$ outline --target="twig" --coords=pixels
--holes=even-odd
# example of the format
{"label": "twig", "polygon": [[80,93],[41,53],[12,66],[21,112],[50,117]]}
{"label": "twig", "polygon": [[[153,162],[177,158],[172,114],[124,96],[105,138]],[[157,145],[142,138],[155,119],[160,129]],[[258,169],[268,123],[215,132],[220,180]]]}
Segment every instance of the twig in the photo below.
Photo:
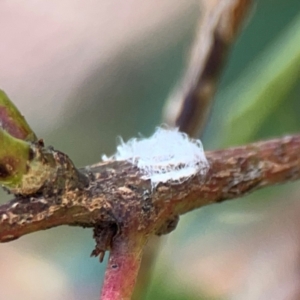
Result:
{"label": "twig", "polygon": [[106,270],[104,282],[100,299],[103,300],[130,300],[133,292],[139,269],[141,260],[142,252],[147,237],[143,235],[122,235],[117,236],[114,240],[114,244],[110,252],[110,256]]}
{"label": "twig", "polygon": [[168,124],[179,127],[180,131],[187,132],[191,136],[196,136],[202,132],[209,114],[216,89],[216,85],[228,53],[230,47],[235,40],[245,17],[251,5],[252,0],[223,0],[221,1],[205,1],[204,10],[204,14],[201,19],[189,61],[189,65],[181,83],[169,99],[165,108],[165,119]]}
{"label": "twig", "polygon": [[149,180],[144,180],[138,168],[130,163],[113,161],[92,166],[80,170],[88,176],[89,185],[80,189],[72,189],[60,194],[50,195],[49,191],[48,197],[41,195],[35,195],[19,197],[0,207],[0,242],[6,242],[20,237],[29,233],[61,225],[73,225],[93,227],[101,223],[105,229],[110,224],[117,224],[121,231],[134,219],[136,232],[158,233],[172,217],[209,204],[242,196],[259,188],[276,184],[300,178],[300,134],[267,141],[250,144],[246,146],[210,152],[206,153],[210,166],[209,170],[205,178],[198,174],[180,184],[171,182],[159,185],[153,190]]}

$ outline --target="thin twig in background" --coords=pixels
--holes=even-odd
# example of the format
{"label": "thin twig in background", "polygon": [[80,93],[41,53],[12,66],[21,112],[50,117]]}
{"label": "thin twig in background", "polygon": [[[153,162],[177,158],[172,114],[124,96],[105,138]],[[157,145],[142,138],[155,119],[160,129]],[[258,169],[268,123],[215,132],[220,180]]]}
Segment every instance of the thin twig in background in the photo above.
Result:
{"label": "thin twig in background", "polygon": [[203,131],[211,108],[219,77],[228,53],[229,48],[234,42],[246,16],[252,4],[252,0],[237,0],[209,1],[207,0],[202,2],[204,11],[203,16],[200,21],[188,66],[182,81],[171,95],[166,105],[165,109],[164,116],[168,124],[179,127],[181,131],[189,133],[190,136],[197,136]]}

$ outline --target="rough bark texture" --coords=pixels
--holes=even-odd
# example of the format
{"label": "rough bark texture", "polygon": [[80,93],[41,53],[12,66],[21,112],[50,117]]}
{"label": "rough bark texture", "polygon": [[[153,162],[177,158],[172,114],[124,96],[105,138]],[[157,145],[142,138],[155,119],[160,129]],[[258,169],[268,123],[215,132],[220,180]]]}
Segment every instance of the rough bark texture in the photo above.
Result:
{"label": "rough bark texture", "polygon": [[127,162],[120,162],[112,161],[91,166],[80,170],[88,180],[88,184],[59,191],[48,189],[47,194],[39,193],[28,196],[18,196],[7,204],[0,206],[0,242],[6,242],[21,237],[22,235],[60,225],[74,225],[92,227],[102,225],[104,229],[115,223],[119,234],[129,226],[138,232],[153,233],[166,233],[174,228],[165,225],[172,224],[176,216],[202,206],[238,197],[262,187],[297,179],[300,177],[300,134],[264,142],[254,143],[246,146],[210,152],[206,152],[210,167],[205,178],[198,174],[180,184],[172,182],[159,185],[153,190],[150,181],[141,179],[142,175],[137,167]]}

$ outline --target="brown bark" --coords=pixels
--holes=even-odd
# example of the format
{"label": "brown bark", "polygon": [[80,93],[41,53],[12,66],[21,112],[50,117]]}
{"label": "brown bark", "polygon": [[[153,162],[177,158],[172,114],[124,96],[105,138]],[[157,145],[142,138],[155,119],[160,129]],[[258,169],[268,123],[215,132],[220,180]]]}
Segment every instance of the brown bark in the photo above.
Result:
{"label": "brown bark", "polygon": [[138,232],[144,232],[145,234],[166,233],[174,228],[165,224],[171,224],[176,216],[206,205],[242,196],[259,188],[298,179],[300,175],[300,134],[267,141],[250,144],[246,146],[210,152],[206,153],[210,167],[205,178],[198,174],[180,184],[172,182],[160,184],[152,190],[150,180],[143,180],[139,169],[130,163],[114,161],[103,163],[80,169],[87,176],[89,183],[87,187],[71,188],[58,193],[47,191],[47,198],[41,193],[28,196],[18,196],[8,203],[0,206],[0,242],[6,242],[18,238],[29,233],[61,225],[72,225],[90,227],[100,226],[109,231],[112,225],[117,226],[119,233],[129,227]]}

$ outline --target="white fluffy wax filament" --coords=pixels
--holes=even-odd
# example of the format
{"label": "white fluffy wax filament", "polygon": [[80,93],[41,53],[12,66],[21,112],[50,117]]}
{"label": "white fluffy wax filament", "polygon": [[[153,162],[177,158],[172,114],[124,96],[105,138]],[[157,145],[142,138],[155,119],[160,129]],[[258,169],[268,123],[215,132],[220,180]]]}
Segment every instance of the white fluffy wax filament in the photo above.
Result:
{"label": "white fluffy wax filament", "polygon": [[116,154],[109,158],[105,156],[102,157],[103,160],[109,160],[113,159],[119,161],[128,161],[137,166],[143,174],[143,179],[150,179],[153,187],[160,183],[171,182],[175,184],[180,183],[186,180],[197,173],[204,176],[207,172],[208,168],[208,163],[200,140],[190,138],[184,133],[179,132],[178,129],[171,129],[157,128],[156,132],[149,138],[134,138],[125,143],[121,138],[121,143],[117,148]]}

